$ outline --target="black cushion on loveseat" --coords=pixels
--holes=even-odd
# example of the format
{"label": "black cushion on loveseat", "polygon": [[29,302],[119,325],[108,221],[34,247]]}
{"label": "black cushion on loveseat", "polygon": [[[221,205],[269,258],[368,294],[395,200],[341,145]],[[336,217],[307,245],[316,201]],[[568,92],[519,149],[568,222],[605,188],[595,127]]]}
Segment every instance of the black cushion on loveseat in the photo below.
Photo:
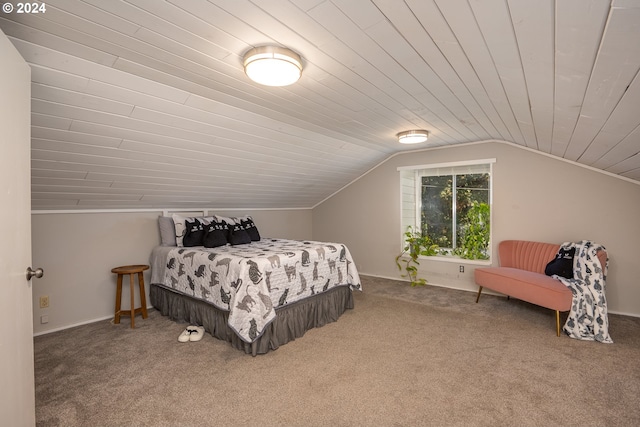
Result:
{"label": "black cushion on loveseat", "polygon": [[576,247],[569,249],[560,248],[555,258],[547,264],[545,270],[545,274],[549,276],[557,275],[565,278],[572,279],[573,277],[573,260],[575,253]]}

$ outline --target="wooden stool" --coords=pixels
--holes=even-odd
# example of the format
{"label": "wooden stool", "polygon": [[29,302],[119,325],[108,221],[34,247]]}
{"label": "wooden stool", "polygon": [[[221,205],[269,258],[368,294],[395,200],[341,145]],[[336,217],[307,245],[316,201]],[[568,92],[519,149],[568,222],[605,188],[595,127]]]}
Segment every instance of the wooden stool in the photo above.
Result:
{"label": "wooden stool", "polygon": [[[144,320],[148,317],[146,303],[146,298],[144,284],[143,271],[149,269],[149,265],[130,265],[126,266],[122,266],[111,269],[111,272],[117,274],[117,288],[115,310],[114,324],[120,324],[120,315],[130,316],[131,322],[131,328],[135,328],[135,315],[141,313]],[[124,275],[129,275],[130,279],[130,294],[131,298],[130,303],[130,310],[125,311],[121,310],[122,284]],[[134,308],[134,275],[138,274],[141,307],[137,308]]]}

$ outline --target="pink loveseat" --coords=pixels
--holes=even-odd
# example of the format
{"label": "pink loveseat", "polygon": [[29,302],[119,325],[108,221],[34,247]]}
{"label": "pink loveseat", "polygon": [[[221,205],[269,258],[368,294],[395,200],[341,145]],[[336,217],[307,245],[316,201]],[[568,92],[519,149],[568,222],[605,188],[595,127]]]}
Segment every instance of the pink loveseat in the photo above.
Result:
{"label": "pink loveseat", "polygon": [[[570,311],[572,301],[572,291],[561,282],[545,274],[545,267],[555,256],[560,248],[558,244],[516,240],[507,240],[500,242],[498,250],[500,267],[479,268],[475,270],[475,281],[479,288],[476,304],[484,287],[500,293],[556,311],[556,332],[560,337],[560,312]],[[607,253],[599,250],[598,257],[602,266],[606,265]]]}

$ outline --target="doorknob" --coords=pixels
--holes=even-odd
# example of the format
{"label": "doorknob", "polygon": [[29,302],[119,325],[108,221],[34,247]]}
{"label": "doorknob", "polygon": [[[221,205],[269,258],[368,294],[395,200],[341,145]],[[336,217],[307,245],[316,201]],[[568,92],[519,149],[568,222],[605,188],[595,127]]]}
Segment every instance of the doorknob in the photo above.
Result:
{"label": "doorknob", "polygon": [[26,273],[27,280],[30,281],[32,277],[41,278],[42,278],[44,273],[42,268],[38,268],[34,270],[30,267],[28,267]]}

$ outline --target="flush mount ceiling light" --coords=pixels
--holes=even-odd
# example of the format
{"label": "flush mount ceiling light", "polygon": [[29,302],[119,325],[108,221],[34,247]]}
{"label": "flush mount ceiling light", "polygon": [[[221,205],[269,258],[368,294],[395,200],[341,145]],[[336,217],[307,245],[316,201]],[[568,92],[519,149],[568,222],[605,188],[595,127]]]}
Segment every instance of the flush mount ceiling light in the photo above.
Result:
{"label": "flush mount ceiling light", "polygon": [[294,83],[300,78],[302,70],[302,64],[300,56],[294,52],[288,49],[274,46],[262,46],[251,49],[244,55],[244,70],[248,77],[259,84],[270,86],[286,86]]}
{"label": "flush mount ceiling light", "polygon": [[408,131],[404,131],[397,134],[398,140],[400,143],[407,144],[412,144],[419,143],[427,141],[429,132],[426,130],[410,130]]}

